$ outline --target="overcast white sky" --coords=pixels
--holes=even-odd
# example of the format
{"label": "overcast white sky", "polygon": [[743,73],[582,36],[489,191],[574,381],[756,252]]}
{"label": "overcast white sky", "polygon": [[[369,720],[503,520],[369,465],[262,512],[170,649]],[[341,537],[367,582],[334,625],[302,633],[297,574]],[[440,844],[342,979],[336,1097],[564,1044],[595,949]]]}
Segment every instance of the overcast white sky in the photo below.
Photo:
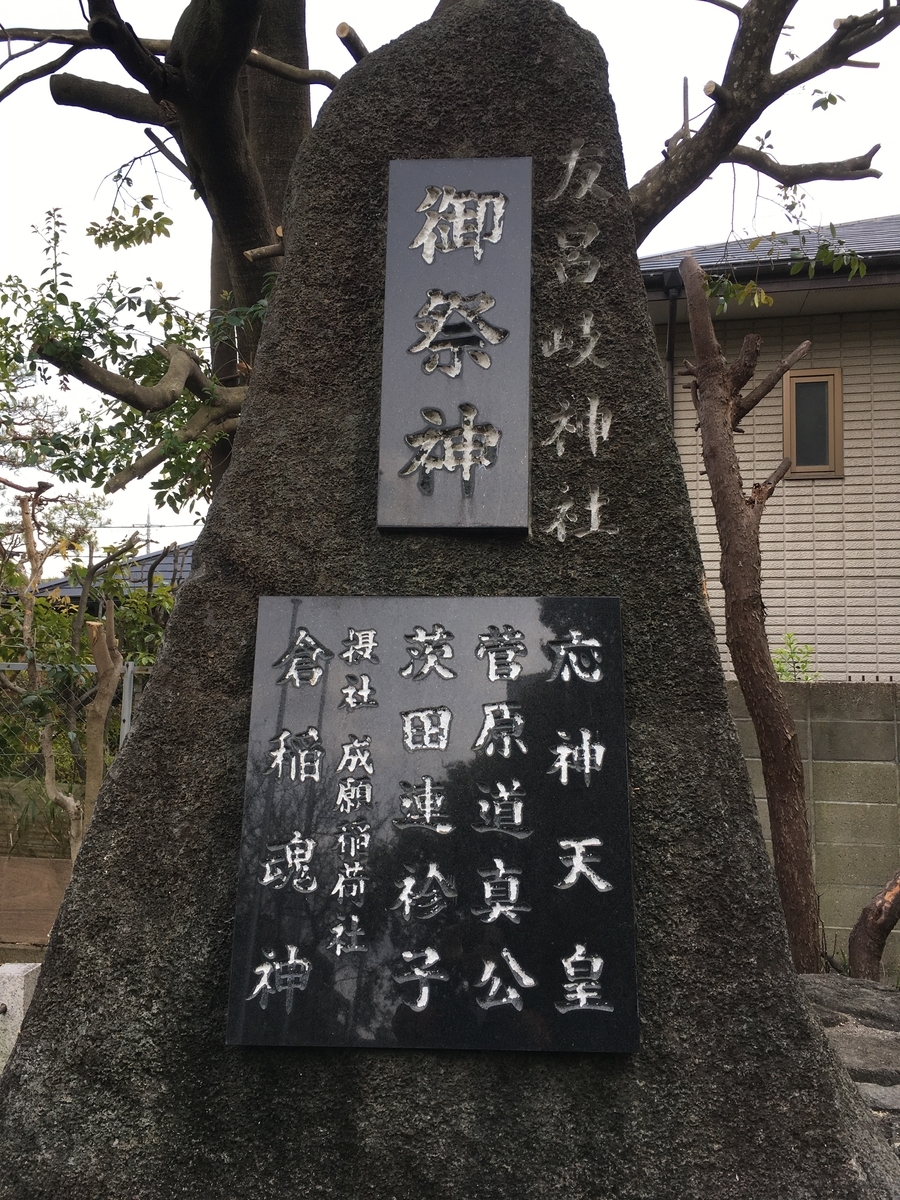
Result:
{"label": "overcast white sky", "polygon": [[[136,284],[149,275],[199,310],[207,304],[208,218],[177,173],[167,168],[159,183],[150,171],[134,178],[137,192],[162,193],[175,223],[170,240],[125,253],[98,250],[81,234],[89,222],[108,214],[114,187],[103,179],[149,146],[141,127],[52,104],[46,79],[24,87],[0,105],[0,137],[6,169],[0,201],[0,277],[12,272],[34,280],[42,265],[39,242],[29,232],[48,208],[60,206],[71,232],[69,268],[85,293],[114,269]],[[699,0],[642,0],[641,5],[625,5],[619,0],[564,0],[564,6],[578,22],[595,32],[607,53],[630,181],[634,182],[659,159],[662,145],[681,123],[682,78],[689,77],[691,116],[699,118],[707,103],[702,88],[709,79],[720,79],[737,21],[730,13]],[[839,184],[811,184],[808,217],[814,222],[852,220],[900,212],[900,134],[896,119],[896,81],[900,71],[899,31],[863,56],[881,62],[880,70],[843,70],[783,100],[767,114],[758,132],[771,129],[776,156],[785,163],[845,158],[884,143],[875,163],[884,173],[882,180]],[[723,168],[655,231],[641,249],[650,254],[725,239],[732,230],[766,232],[785,227],[784,217],[773,203],[774,187],[745,170]],[[311,65],[342,74],[353,62],[333,33],[339,20],[348,21],[372,50],[429,16],[437,0],[307,0]],[[153,509],[147,487],[132,485],[113,502],[109,540],[145,522],[148,506],[155,540],[189,540],[194,534],[191,516]],[[78,0],[0,0],[0,21],[5,27],[84,28]],[[803,54],[830,37],[834,18],[849,15],[849,0],[799,0],[793,16],[794,29],[782,47]],[[186,0],[119,0],[119,10],[143,37],[168,37]],[[108,53],[98,51],[79,55],[68,71],[130,84]],[[845,98],[828,112],[812,111],[812,88],[823,85]],[[0,86],[39,59],[34,55],[0,71]],[[780,49],[775,61],[788,65]],[[312,92],[324,100],[324,88]]]}

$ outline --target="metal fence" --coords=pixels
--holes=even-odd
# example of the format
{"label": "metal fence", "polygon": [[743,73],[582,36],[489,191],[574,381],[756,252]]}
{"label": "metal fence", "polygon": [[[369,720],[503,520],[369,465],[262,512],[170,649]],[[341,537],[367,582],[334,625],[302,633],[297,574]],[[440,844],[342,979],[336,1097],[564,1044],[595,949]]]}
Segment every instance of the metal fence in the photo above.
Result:
{"label": "metal fence", "polygon": [[[67,706],[67,692],[51,666],[38,666],[40,688],[24,696],[0,687],[0,854],[65,858],[69,857],[68,822],[64,812],[49,800],[44,783],[45,765],[41,747],[41,734],[46,725],[51,726],[57,781],[62,789],[80,800],[83,796],[84,764],[85,697],[91,692],[89,683],[83,685],[75,701]],[[126,662],[120,685],[107,719],[106,754],[109,762],[125,741],[149,668]],[[0,663],[0,672],[13,681],[29,668],[27,663]],[[93,664],[79,667],[83,681],[97,670]]]}

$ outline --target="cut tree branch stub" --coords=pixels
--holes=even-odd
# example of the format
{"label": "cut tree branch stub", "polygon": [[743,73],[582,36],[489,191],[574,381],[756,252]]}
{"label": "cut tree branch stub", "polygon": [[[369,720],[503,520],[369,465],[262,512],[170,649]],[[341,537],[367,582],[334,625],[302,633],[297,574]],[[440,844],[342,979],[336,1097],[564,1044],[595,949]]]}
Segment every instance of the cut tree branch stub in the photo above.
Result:
{"label": "cut tree branch stub", "polygon": [[808,340],[802,343],[774,368],[747,396],[737,398],[732,407],[731,426],[735,429],[740,422],[765,396],[769,394],[784,375],[797,361],[808,353],[812,343]]}
{"label": "cut tree branch stub", "polygon": [[341,22],[336,29],[336,35],[357,63],[367,56],[369,52],[356,31],[347,22]]}

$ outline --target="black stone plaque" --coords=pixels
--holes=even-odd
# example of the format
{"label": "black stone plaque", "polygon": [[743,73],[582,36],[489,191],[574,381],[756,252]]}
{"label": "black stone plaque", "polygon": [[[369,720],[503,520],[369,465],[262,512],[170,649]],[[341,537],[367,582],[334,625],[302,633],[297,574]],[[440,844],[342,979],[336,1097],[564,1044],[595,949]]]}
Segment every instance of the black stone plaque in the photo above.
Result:
{"label": "black stone plaque", "polygon": [[638,1034],[619,601],[601,598],[387,598],[263,598],[260,604],[227,1041],[238,1044],[603,1051],[634,1052]]}
{"label": "black stone plaque", "polygon": [[390,166],[378,500],[378,524],[382,527],[469,527],[526,529],[529,515],[529,445],[531,217],[531,158],[393,161]]}

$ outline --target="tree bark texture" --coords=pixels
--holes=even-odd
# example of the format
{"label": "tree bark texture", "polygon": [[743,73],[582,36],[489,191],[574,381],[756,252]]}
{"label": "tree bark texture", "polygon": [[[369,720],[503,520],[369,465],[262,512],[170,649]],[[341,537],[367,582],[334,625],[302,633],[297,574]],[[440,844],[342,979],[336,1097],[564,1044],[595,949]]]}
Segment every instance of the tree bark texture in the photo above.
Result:
{"label": "tree bark texture", "polygon": [[[337,86],[296,162],[285,210],[285,264],[268,317],[233,461],[215,498],[130,738],[109,772],[52,937],[35,998],[0,1086],[0,1198],[65,1194],[73,1200],[164,1200],[181,1194],[221,1200],[268,1191],[377,1200],[421,1198],[628,1200],[675,1195],[681,1200],[832,1197],[889,1200],[900,1188],[900,1170],[829,1051],[798,987],[702,593],[702,569],[634,249],[628,194],[603,57],[596,42],[549,0],[468,0],[363,59]],[[623,608],[642,1042],[635,1056],[236,1048],[223,1044],[258,596],[359,595],[497,595],[561,595],[619,595]],[[532,533],[378,531],[375,521],[388,164],[394,158],[533,156],[534,172]],[[562,458],[548,441],[563,397],[611,408],[610,435],[594,456],[587,437],[571,437]],[[600,269],[593,284],[559,282],[559,232],[596,224]],[[603,197],[562,185],[573,141],[602,146]],[[602,367],[554,345],[554,329],[579,346],[588,311],[602,343]],[[589,489],[603,485],[612,532],[589,530]],[[576,501],[582,538],[555,532],[560,508]]]}
{"label": "tree bark texture", "polygon": [[878,981],[882,978],[881,961],[887,938],[900,920],[900,872],[899,870],[863,910],[849,937],[849,965],[851,977]]}
{"label": "tree bark texture", "polygon": [[703,453],[721,549],[720,573],[725,599],[726,638],[736,675],[757,736],[768,803],[776,874],[794,962],[797,971],[813,974],[821,969],[816,891],[807,814],[802,759],[794,723],[773,664],[765,629],[759,526],[766,495],[748,499],[744,494],[733,434],[734,407],[742,385],[748,381],[759,349],[758,343],[729,370],[714,334],[701,269],[693,258],[684,259],[681,269],[686,291],[696,366],[698,413]]}
{"label": "tree bark texture", "polygon": [[104,620],[87,622],[87,626],[92,655],[97,671],[96,692],[85,713],[86,770],[84,808],[84,823],[89,825],[105,771],[105,739],[107,719],[123,670],[124,660],[116,642],[113,601],[106,598]]}

